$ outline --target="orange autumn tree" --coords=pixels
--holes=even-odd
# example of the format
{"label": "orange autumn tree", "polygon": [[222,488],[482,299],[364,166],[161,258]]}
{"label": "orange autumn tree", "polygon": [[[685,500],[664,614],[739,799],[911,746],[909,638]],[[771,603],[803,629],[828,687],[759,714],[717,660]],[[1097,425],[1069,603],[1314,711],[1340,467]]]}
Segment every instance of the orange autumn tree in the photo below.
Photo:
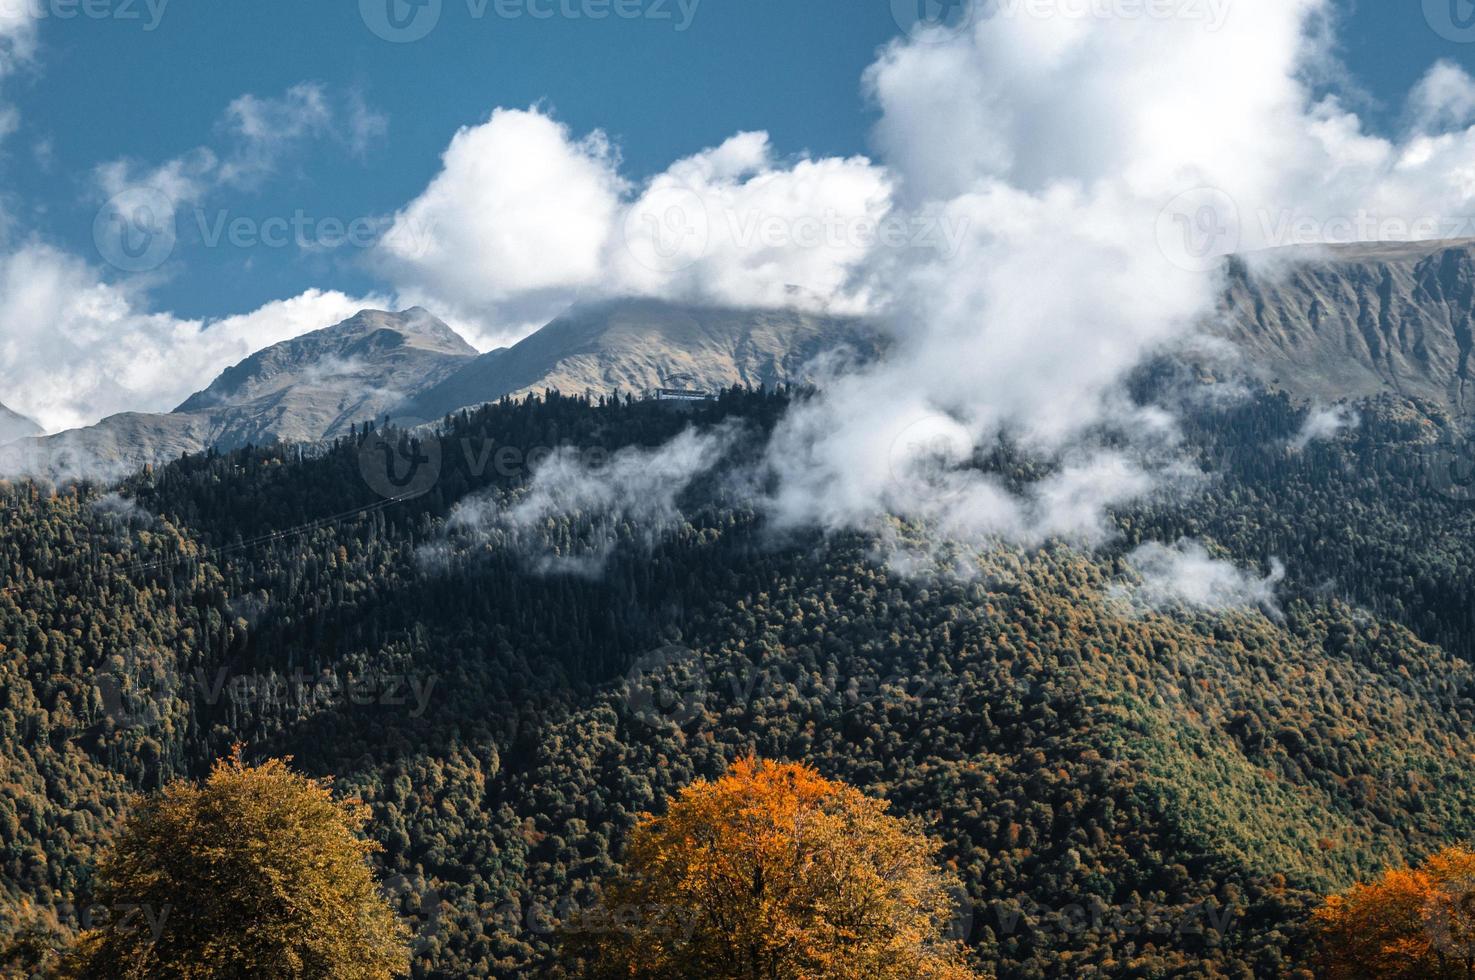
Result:
{"label": "orange autumn tree", "polygon": [[1330,980],[1467,980],[1475,977],[1475,851],[1453,846],[1434,855],[1418,868],[1389,870],[1377,882],[1356,885],[1346,893],[1329,897],[1314,915],[1314,925],[1320,939],[1323,975]]}
{"label": "orange autumn tree", "polygon": [[607,889],[597,913],[565,924],[565,951],[588,962],[588,976],[635,978],[773,978],[777,980],[890,980],[966,980],[980,976],[966,965],[966,948],[945,934],[955,915],[954,883],[934,866],[937,846],[912,824],[887,814],[887,804],[821,776],[809,766],[744,759],[718,781],[700,781],[682,791],[663,818],[645,815],[631,836],[623,876]]}

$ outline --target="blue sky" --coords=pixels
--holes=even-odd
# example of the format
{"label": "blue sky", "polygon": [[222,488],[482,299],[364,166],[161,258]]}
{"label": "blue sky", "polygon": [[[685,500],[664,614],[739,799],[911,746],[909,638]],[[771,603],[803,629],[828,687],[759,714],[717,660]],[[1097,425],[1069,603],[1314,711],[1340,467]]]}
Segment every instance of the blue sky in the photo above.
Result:
{"label": "blue sky", "polygon": [[[84,18],[42,23],[40,69],[14,86],[23,128],[7,145],[8,190],[39,228],[80,250],[87,247],[97,203],[87,195],[89,174],[100,163],[121,157],[157,163],[211,142],[224,109],[242,93],[277,96],[294,84],[314,80],[337,92],[355,91],[388,122],[387,135],[358,156],[329,140],[302,149],[260,190],[212,200],[210,206],[250,216],[309,214],[352,218],[391,212],[415,196],[437,169],[439,156],[457,127],[483,122],[493,108],[545,103],[578,134],[602,127],[618,144],[628,172],[636,178],[745,129],[767,129],[780,151],[829,155],[865,152],[869,114],[859,94],[859,78],[880,44],[897,31],[888,5],[850,0],[704,0],[684,31],[674,0],[670,20],[542,20],[471,16],[464,0],[448,0],[435,31],[416,43],[386,43],[367,29],[353,1],[265,0],[231,3],[173,1],[151,32],[140,0],[141,21]],[[156,301],[182,315],[200,316],[242,311],[317,284],[363,291],[374,284],[349,261],[304,259],[295,249],[198,249],[187,256],[188,271],[155,290]],[[47,167],[38,167],[29,151],[38,142],[50,147]]]}
{"label": "blue sky", "polygon": [[[5,145],[6,194],[21,225],[85,254],[98,203],[89,184],[94,167],[119,157],[155,165],[203,145],[219,145],[222,112],[243,93],[274,98],[299,82],[318,82],[336,97],[351,93],[388,123],[384,135],[357,153],[342,141],[316,140],[289,154],[261,186],[210,197],[208,217],[331,216],[346,220],[391,212],[413,198],[437,170],[439,156],[458,127],[482,122],[493,107],[545,104],[577,134],[601,128],[617,143],[628,175],[638,179],[740,130],[766,129],[779,153],[824,156],[868,153],[874,113],[861,94],[861,73],[898,27],[885,0],[703,0],[692,10],[677,3],[636,19],[533,18],[529,7],[516,19],[474,12],[467,0],[446,0],[435,29],[415,43],[387,43],[370,31],[355,3],[271,0],[231,3],[167,2],[158,15],[141,0],[108,0],[97,8],[109,16],[73,16],[53,0],[40,27],[38,59],[9,86],[23,122]],[[170,278],[153,289],[154,302],[186,317],[242,312],[316,284],[364,293],[377,284],[350,249],[324,255],[264,246],[199,248],[186,227]],[[1340,35],[1346,61],[1373,101],[1359,109],[1373,123],[1395,128],[1404,96],[1436,57],[1471,62],[1471,46],[1442,39],[1409,3],[1364,3],[1347,11]]]}
{"label": "blue sky", "polygon": [[[918,33],[912,0],[255,0],[0,0],[0,401],[59,430],[122,410],[167,410],[250,352],[348,316],[362,304],[425,305],[483,349],[514,341],[575,301],[620,295],[888,317],[915,330],[1001,304],[1028,342],[1005,339],[1022,358],[1060,322],[1084,330],[1082,375],[1119,370],[1162,330],[1194,320],[1214,295],[1201,275],[1226,251],[1357,238],[1475,237],[1475,195],[1466,176],[1475,141],[1475,2],[1452,0],[1376,4],[1343,0],[973,0],[988,16]],[[980,384],[975,361],[997,357],[999,340],[969,321],[938,335],[940,361],[953,362],[959,335],[981,344],[955,396]],[[1101,293],[1149,292],[1151,313],[1123,300],[1109,351]],[[1015,387],[1035,365],[1017,365],[998,380]],[[1045,323],[1041,295],[1059,307]],[[997,270],[1024,262],[1007,283]]]}

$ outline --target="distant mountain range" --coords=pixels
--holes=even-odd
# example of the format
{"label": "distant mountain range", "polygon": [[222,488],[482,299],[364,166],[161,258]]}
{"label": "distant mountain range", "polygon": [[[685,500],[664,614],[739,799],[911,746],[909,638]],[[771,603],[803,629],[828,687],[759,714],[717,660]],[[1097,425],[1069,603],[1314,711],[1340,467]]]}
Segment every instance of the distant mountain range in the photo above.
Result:
{"label": "distant mountain range", "polygon": [[[400,312],[364,311],[343,322],[264,349],[228,370],[169,414],[117,414],[93,426],[39,439],[35,423],[0,406],[0,471],[113,476],[210,447],[226,450],[248,444],[320,441],[342,435],[351,425],[390,416],[408,423],[435,421],[457,410],[544,389],[599,396],[619,392],[639,394],[672,381],[705,389],[812,382],[826,357],[875,358],[884,348],[881,332],[867,321],[786,311],[702,307],[649,300],[616,300],[576,307],[512,347],[481,354],[423,308]],[[1230,260],[1224,312],[1213,329],[1240,350],[1246,371],[1305,400],[1330,403],[1388,392],[1422,400],[1456,417],[1475,417],[1475,365],[1475,243],[1426,242],[1292,248],[1251,254]]]}
{"label": "distant mountain range", "polygon": [[862,358],[874,357],[880,348],[879,332],[861,321],[788,312],[722,309],[628,300],[577,307],[516,345],[481,355],[444,323],[419,307],[402,312],[364,311],[342,323],[266,348],[229,369],[169,414],[123,413],[89,427],[31,440],[37,429],[17,430],[16,442],[0,451],[0,470],[54,476],[116,476],[211,447],[227,450],[249,444],[321,441],[346,433],[351,425],[391,417],[408,423],[433,421],[459,409],[550,387],[571,394],[642,393],[680,375],[682,383],[712,390],[735,384],[770,385],[814,380],[817,359],[843,350]]}

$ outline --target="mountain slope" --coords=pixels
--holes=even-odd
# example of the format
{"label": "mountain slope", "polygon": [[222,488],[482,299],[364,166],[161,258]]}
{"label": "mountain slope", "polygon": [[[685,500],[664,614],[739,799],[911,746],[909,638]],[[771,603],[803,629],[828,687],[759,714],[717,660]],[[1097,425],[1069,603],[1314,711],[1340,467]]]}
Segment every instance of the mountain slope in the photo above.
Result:
{"label": "mountain slope", "polygon": [[1248,255],[1231,263],[1226,313],[1220,331],[1242,351],[1251,370],[1264,380],[1301,398],[1332,402],[1390,392],[1431,402],[1458,417],[1475,414],[1475,365],[1471,364],[1472,331],[1475,327],[1475,243],[1464,241],[1369,244],[1282,249]]}
{"label": "mountain slope", "polygon": [[[1413,637],[1404,625],[1335,599],[1323,567],[1356,595],[1417,586],[1468,627],[1468,557],[1475,511],[1394,481],[1350,436],[1293,453],[1286,445],[1306,414],[1261,393],[1186,426],[1187,448],[1233,464],[1209,499],[1163,503],[1120,519],[1121,549],[1190,532],[1218,539],[1244,564],[1278,553],[1289,561],[1278,612],[1138,609],[1116,598],[1133,574],[1115,557],[1056,546],[980,554],[972,575],[907,578],[884,553],[925,545],[901,524],[889,545],[852,534],[776,541],[753,511],[720,504],[732,481],[719,469],[670,526],[630,523],[601,577],[548,574],[539,547],[575,554],[605,526],[598,512],[549,513],[531,547],[500,535],[495,519],[468,536],[468,514],[515,503],[526,474],[477,465],[478,453],[447,452],[435,492],[340,521],[376,496],[361,478],[361,446],[347,439],[307,457],[279,445],[178,462],[123,486],[133,510],[86,487],[53,495],[0,485],[12,532],[1,537],[0,669],[10,696],[0,760],[16,772],[0,803],[16,814],[0,889],[0,935],[28,921],[37,895],[70,903],[127,790],[199,773],[237,740],[259,755],[288,754],[368,805],[382,881],[393,882],[417,934],[415,976],[582,976],[555,968],[556,920],[595,906],[637,815],[745,752],[806,760],[924,820],[967,889],[958,926],[999,978],[1305,976],[1306,912],[1317,894],[1475,835],[1475,668]],[[591,405],[561,397],[455,416],[439,437],[446,446],[660,445],[690,424],[761,431],[782,413],[783,395],[741,394],[678,416],[649,403]],[[285,680],[307,677],[381,679],[380,698],[316,697]],[[1369,413],[1369,446],[1417,437]],[[96,630],[76,629],[77,608],[95,610]]]}
{"label": "mountain slope", "polygon": [[435,419],[459,408],[494,401],[504,396],[552,388],[568,394],[642,393],[677,375],[689,377],[694,385],[713,390],[740,384],[752,386],[802,382],[813,379],[812,361],[832,352],[847,350],[864,359],[876,356],[882,344],[877,335],[864,321],[792,312],[688,306],[649,300],[621,300],[575,307],[515,346],[485,354],[438,385],[428,388],[414,403],[413,415]]}
{"label": "mountain slope", "polygon": [[16,440],[32,436],[40,435],[43,431],[39,425],[30,419],[0,404],[0,446]]}
{"label": "mountain slope", "polygon": [[372,420],[392,412],[426,385],[433,385],[476,356],[476,351],[442,322],[417,307],[400,313],[366,310],[343,322],[267,348],[223,372],[212,384],[167,414],[125,413],[107,418],[95,426],[67,432],[21,447],[31,457],[19,468],[56,475],[120,473],[210,447],[228,449],[249,444],[316,441],[342,434],[354,423]]}

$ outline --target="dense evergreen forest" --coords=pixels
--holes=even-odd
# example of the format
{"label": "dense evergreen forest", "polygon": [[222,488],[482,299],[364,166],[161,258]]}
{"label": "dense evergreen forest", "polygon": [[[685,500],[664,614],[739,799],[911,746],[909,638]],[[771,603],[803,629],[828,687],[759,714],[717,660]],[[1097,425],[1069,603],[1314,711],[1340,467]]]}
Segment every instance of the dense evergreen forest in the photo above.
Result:
{"label": "dense evergreen forest", "polygon": [[[1185,420],[1186,450],[1208,474],[1196,493],[1117,514],[1118,538],[1094,554],[1059,544],[982,553],[973,576],[897,572],[870,535],[776,535],[746,500],[739,474],[796,393],[732,391],[689,412],[643,401],[546,396],[449,417],[437,437],[366,425],[328,448],[265,447],[188,458],[113,486],[0,488],[0,929],[67,932],[89,899],[91,861],[132,791],[203,773],[239,739],[254,757],[286,755],[370,805],[383,875],[415,930],[416,977],[578,975],[557,953],[560,935],[597,903],[636,817],[746,753],[804,761],[925,821],[967,892],[957,921],[982,966],[1002,977],[1293,977],[1307,961],[1307,915],[1320,894],[1475,833],[1475,631],[1471,631],[1472,515],[1466,495],[1438,478],[1443,419],[1394,400],[1361,406],[1361,423],[1296,448],[1309,409],[1265,391],[1222,404],[1202,399]],[[681,494],[680,519],[659,529],[589,510],[542,518],[532,529],[542,555],[609,557],[577,572],[529,559],[526,537],[492,521],[468,534],[465,501],[515,502],[543,451],[563,446],[595,458],[720,425],[733,432],[725,461]],[[1134,546],[1189,535],[1248,566],[1284,561],[1278,608],[1221,612],[1144,608],[1129,601]],[[436,478],[399,493],[368,475],[382,452],[429,468]],[[1167,399],[1174,384],[1144,376],[1138,396]],[[921,533],[897,522],[891,546]]]}

